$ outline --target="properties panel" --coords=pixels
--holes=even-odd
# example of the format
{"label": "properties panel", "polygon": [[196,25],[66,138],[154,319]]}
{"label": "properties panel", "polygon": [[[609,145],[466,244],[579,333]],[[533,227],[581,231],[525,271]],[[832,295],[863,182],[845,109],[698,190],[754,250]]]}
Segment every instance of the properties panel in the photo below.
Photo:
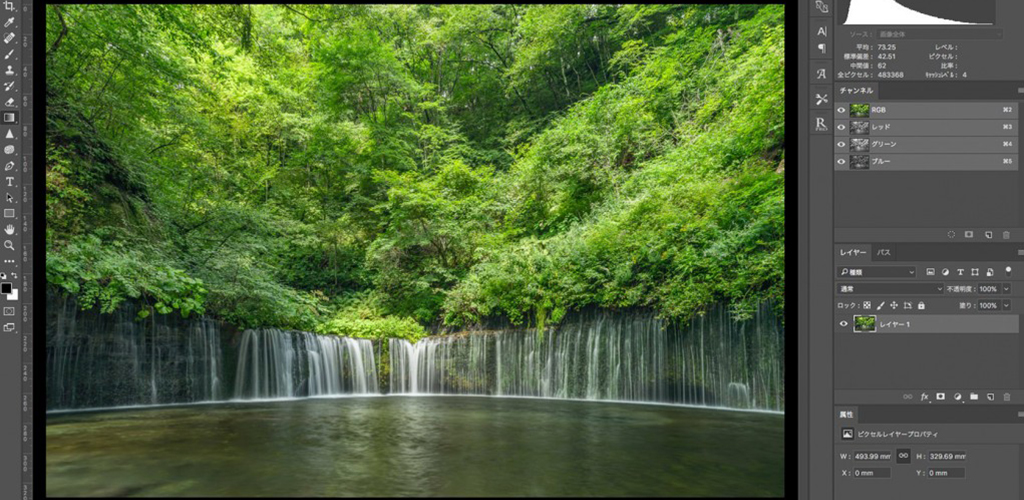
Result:
{"label": "properties panel", "polygon": [[801,305],[808,313],[801,328],[808,404],[804,444],[809,455],[800,491],[808,498],[862,499],[1024,499],[1024,347],[1019,316],[1024,309],[1024,177],[1020,171],[1020,107],[1024,92],[1024,3],[1013,0],[928,1],[918,0],[808,0],[801,7],[805,43],[801,47],[802,138],[807,146],[799,190],[807,212],[802,219],[803,282],[809,291]]}

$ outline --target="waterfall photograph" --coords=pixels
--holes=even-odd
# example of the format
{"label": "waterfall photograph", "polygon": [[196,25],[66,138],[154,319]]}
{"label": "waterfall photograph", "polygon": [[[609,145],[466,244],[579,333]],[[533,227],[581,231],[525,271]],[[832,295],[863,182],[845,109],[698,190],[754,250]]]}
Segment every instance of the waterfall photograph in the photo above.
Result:
{"label": "waterfall photograph", "polygon": [[45,6],[45,361],[45,495],[64,497],[448,497],[541,496],[784,497],[785,461],[784,7],[763,4],[167,5],[49,4]]}

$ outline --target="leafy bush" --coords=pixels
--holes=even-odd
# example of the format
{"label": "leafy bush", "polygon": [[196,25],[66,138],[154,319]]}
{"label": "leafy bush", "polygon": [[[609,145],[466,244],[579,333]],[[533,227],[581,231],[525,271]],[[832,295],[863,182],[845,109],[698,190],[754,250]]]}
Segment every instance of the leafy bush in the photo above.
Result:
{"label": "leafy bush", "polygon": [[[105,313],[111,312],[126,299],[139,299],[151,304],[157,313],[166,314],[178,309],[186,317],[193,312],[200,314],[204,313],[204,301],[207,291],[202,282],[187,275],[181,270],[159,264],[152,253],[130,247],[121,241],[115,240],[104,244],[98,235],[91,234],[73,238],[61,252],[47,252],[47,283],[77,296],[77,300],[84,310],[97,306]],[[145,309],[139,313],[143,318],[150,313]]]}
{"label": "leafy bush", "polygon": [[385,316],[381,315],[378,308],[372,305],[369,301],[361,300],[344,307],[332,318],[316,326],[315,331],[319,333],[330,334],[356,338],[366,338],[380,340],[391,338],[405,339],[414,342],[426,335],[425,329],[412,318],[389,315]]}

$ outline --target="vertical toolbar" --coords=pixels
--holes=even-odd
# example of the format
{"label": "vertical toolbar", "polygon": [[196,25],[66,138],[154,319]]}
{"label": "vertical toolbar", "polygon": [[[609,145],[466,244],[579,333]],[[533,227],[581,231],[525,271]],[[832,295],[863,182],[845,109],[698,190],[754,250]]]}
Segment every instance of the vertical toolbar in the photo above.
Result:
{"label": "vertical toolbar", "polygon": [[32,3],[24,0],[1,0],[0,5],[0,163],[2,170],[0,181],[0,318],[0,389],[4,400],[0,407],[0,426],[5,430],[0,437],[0,497],[32,499],[33,444],[32,439],[32,278],[32,219],[31,215],[32,169],[32,65],[31,56],[32,34]]}

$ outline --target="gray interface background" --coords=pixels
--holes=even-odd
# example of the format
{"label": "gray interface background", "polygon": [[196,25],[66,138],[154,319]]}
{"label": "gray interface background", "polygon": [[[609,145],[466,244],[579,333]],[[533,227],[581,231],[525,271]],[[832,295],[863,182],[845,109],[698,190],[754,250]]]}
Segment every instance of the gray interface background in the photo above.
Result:
{"label": "gray interface background", "polygon": [[[836,147],[833,133],[815,135],[812,126],[817,115],[833,123],[835,99],[822,113],[814,105],[816,68],[826,68],[830,76],[842,61],[830,59],[851,51],[850,31],[881,28],[838,25],[849,2],[826,1],[834,17],[815,15],[815,0],[802,0],[797,6],[801,36],[798,40],[800,105],[799,136],[802,149],[798,169],[798,223],[799,377],[799,498],[1024,498],[1024,445],[1024,425],[988,425],[982,415],[964,415],[962,422],[977,418],[977,424],[921,423],[943,436],[934,444],[900,445],[868,441],[840,442],[837,413],[846,407],[864,417],[867,402],[891,402],[891,396],[917,389],[966,389],[985,387],[1014,390],[1016,404],[1024,401],[1018,394],[1024,386],[1024,345],[1019,334],[948,333],[866,338],[837,332],[835,302],[837,243],[886,243],[912,227],[922,241],[939,243],[947,228],[1012,228],[1017,242],[1024,215],[1020,200],[1024,179],[1019,171],[853,171],[835,168]],[[939,108],[948,102],[1005,102],[1019,105],[1024,98],[1004,91],[1024,85],[1024,2],[997,0],[995,28],[1002,32],[982,41],[993,28],[961,34],[976,27],[907,27],[908,38],[928,28],[945,36],[930,42],[956,41],[958,63],[978,85],[952,85],[913,78],[914,72],[931,66],[929,61],[908,56],[898,62],[909,74],[903,81],[849,80],[873,85],[878,93],[864,102],[922,102]],[[902,481],[896,476],[900,469],[925,469],[942,465],[920,460],[901,466],[894,461],[840,464],[838,453],[865,450],[892,451],[897,448],[966,451],[967,462],[944,464],[950,468],[967,467],[967,480]],[[856,468],[892,468],[893,478],[842,480],[838,470]],[[827,57],[816,57],[815,27],[830,26]],[[1024,300],[1024,282],[1013,282],[1014,316]],[[921,40],[893,40],[902,50]],[[824,88],[835,89],[843,82],[831,78]],[[1018,143],[1023,138],[1019,128],[1010,138]],[[1024,265],[1011,279],[1024,279]],[[911,416],[927,419],[927,412]],[[876,428],[862,422],[855,427]],[[933,127],[944,128],[938,119]]]}

